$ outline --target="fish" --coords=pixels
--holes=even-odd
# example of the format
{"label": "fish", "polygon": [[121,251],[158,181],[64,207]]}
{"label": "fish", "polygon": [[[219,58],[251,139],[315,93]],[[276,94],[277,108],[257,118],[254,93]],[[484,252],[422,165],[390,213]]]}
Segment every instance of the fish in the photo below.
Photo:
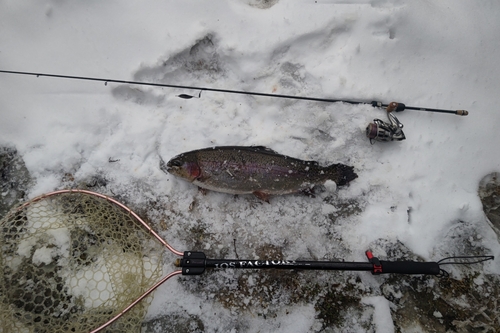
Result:
{"label": "fish", "polygon": [[323,167],[316,161],[307,161],[280,154],[273,150],[264,146],[216,146],[182,153],[172,158],[166,164],[160,156],[160,170],[192,183],[203,189],[232,194],[252,194],[268,203],[270,196],[296,193],[300,192],[311,193],[314,186],[323,184],[328,180],[334,181],[337,186],[344,186],[358,177],[353,167],[338,163]]}

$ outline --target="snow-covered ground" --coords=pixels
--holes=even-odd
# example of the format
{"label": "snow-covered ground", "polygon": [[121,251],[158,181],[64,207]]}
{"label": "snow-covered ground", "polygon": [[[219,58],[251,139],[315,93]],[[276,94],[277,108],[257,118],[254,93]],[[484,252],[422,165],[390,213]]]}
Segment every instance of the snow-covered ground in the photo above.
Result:
{"label": "snow-covered ground", "polygon": [[[449,255],[500,254],[499,238],[491,229],[477,193],[480,180],[489,173],[500,170],[498,96],[500,71],[500,4],[496,1],[272,1],[247,0],[231,1],[0,1],[0,69],[108,78],[293,95],[384,102],[399,101],[411,106],[469,110],[468,117],[408,110],[396,115],[404,125],[406,141],[370,144],[364,130],[374,118],[386,119],[385,111],[366,105],[312,102],[209,92],[189,100],[177,98],[180,93],[194,94],[198,91],[0,74],[0,146],[16,147],[33,179],[28,198],[63,187],[87,184],[97,176],[105,180],[104,193],[118,195],[149,217],[162,236],[179,250],[199,250],[214,258],[245,257],[249,259],[273,254],[292,259],[365,261],[364,251],[371,248],[382,258],[392,259],[381,244],[400,244],[409,253],[434,262]],[[333,275],[360,280],[353,284],[360,289],[360,315],[345,311],[346,322],[325,326],[316,294],[302,298],[290,287],[279,290],[279,281],[291,280],[287,272],[273,273],[272,295],[258,295],[266,275],[230,271],[192,277],[173,278],[157,290],[146,320],[169,318],[171,324],[196,318],[189,327],[194,331],[304,332],[321,330],[393,332],[395,328],[391,316],[391,302],[377,291],[386,277],[374,277],[367,273],[315,273],[299,279],[316,285],[327,284]],[[318,161],[322,164],[342,163],[354,166],[359,178],[343,189],[328,188],[314,198],[292,195],[272,198],[270,204],[262,204],[255,198],[210,192],[204,195],[194,186],[160,171],[159,155],[166,160],[181,152],[216,145],[263,145],[290,156]],[[500,260],[472,267],[480,275],[500,275]],[[454,278],[462,279],[464,271],[449,267]],[[165,273],[174,270],[166,254]],[[248,290],[241,291],[241,279]],[[152,323],[145,330],[155,331]]]}

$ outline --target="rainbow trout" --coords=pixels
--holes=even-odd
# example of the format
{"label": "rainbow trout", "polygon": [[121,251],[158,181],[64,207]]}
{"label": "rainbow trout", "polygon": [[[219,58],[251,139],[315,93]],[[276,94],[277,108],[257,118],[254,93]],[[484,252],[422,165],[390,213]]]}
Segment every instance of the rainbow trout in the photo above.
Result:
{"label": "rainbow trout", "polygon": [[306,161],[283,155],[263,146],[219,146],[186,152],[174,157],[165,165],[164,161],[160,160],[160,169],[188,181],[204,189],[233,194],[253,194],[259,198],[268,202],[270,195],[277,195],[301,192],[310,193],[315,185],[324,184],[328,179],[333,181],[339,186],[343,186],[358,177],[351,166],[340,164],[333,164],[324,168],[314,161]]}

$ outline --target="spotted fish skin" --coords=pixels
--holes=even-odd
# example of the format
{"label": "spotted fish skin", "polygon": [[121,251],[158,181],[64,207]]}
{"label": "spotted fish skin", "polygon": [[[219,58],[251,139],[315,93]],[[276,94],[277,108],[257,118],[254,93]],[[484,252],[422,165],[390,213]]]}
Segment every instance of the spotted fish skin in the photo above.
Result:
{"label": "spotted fish skin", "polygon": [[174,157],[166,164],[162,161],[160,166],[162,170],[189,181],[202,188],[215,191],[234,194],[248,194],[252,193],[264,200],[268,200],[269,195],[277,195],[293,193],[310,190],[313,186],[324,184],[328,179],[333,181],[339,186],[343,186],[358,177],[351,166],[340,164],[333,164],[324,168],[314,161],[306,161],[283,155],[263,146],[220,146],[186,152]]}

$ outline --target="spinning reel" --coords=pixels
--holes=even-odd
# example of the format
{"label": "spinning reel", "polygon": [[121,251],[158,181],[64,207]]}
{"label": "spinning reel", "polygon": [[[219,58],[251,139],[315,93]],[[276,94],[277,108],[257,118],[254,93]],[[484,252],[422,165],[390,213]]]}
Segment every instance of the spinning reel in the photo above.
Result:
{"label": "spinning reel", "polygon": [[[374,119],[374,122],[369,124],[366,129],[366,134],[369,139],[371,144],[374,144],[375,141],[401,141],[406,138],[402,130],[403,125],[398,119],[392,112],[395,111],[400,111],[404,110],[404,104],[401,105],[395,102],[391,102],[387,107],[387,112],[389,123],[383,121],[379,119]],[[397,110],[399,106],[400,110]]]}
{"label": "spinning reel", "polygon": [[406,109],[435,112],[446,113],[462,116],[468,116],[468,110],[449,110],[413,107],[407,106],[402,103],[392,102],[387,105],[376,101],[371,102],[372,107],[386,107],[389,123],[383,121],[379,119],[374,119],[373,123],[369,124],[366,129],[366,135],[370,140],[371,145],[376,141],[388,142],[389,141],[402,141],[406,138],[402,130],[403,125],[393,113],[393,111],[400,112]]}

